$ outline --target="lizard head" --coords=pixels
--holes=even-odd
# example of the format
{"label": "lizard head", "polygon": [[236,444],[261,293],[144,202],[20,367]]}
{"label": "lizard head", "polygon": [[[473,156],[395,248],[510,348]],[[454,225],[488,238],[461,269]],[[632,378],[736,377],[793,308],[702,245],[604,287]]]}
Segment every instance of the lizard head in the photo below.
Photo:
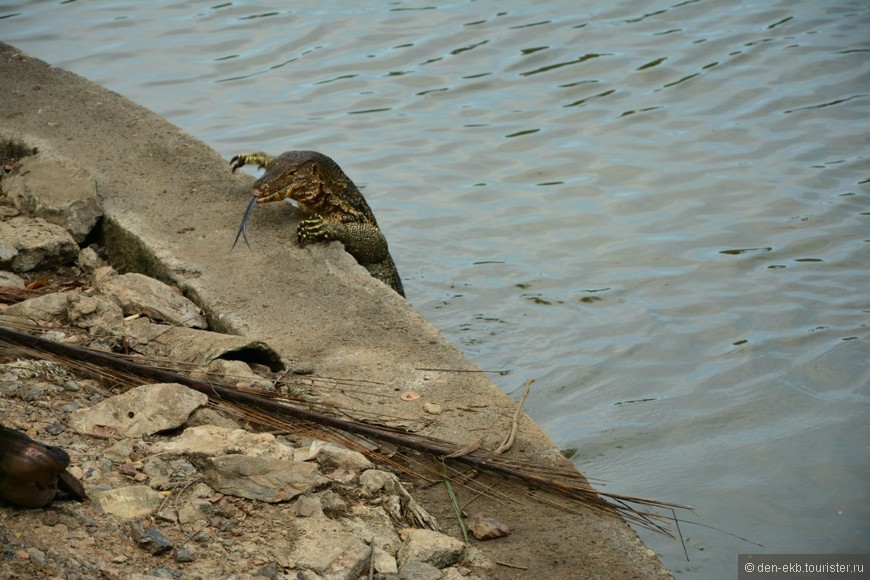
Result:
{"label": "lizard head", "polygon": [[335,162],[325,155],[311,151],[292,151],[284,153],[270,161],[263,176],[255,182],[251,192],[258,198],[258,203],[265,203],[287,199],[292,199],[304,205],[314,203],[325,194],[325,190],[344,184],[349,180]]}

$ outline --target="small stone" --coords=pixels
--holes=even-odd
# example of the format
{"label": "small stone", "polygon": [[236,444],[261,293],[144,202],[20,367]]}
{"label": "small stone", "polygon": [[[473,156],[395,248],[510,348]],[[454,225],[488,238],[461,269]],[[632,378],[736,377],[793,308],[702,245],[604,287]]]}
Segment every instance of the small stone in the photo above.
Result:
{"label": "small stone", "polygon": [[80,433],[89,434],[98,426],[114,427],[122,434],[129,437],[152,434],[182,426],[189,415],[198,407],[207,403],[208,396],[176,383],[160,383],[140,386],[105,400],[92,407],[71,413],[69,421],[71,426]]}
{"label": "small stone", "polygon": [[297,516],[304,517],[310,517],[324,513],[319,499],[313,496],[302,495],[297,498],[294,512]]}
{"label": "small stone", "polygon": [[320,502],[323,513],[327,516],[331,518],[339,517],[347,513],[348,509],[348,505],[338,494],[331,490],[326,490],[320,494]]}
{"label": "small stone", "polygon": [[441,571],[436,567],[430,564],[414,560],[411,560],[402,565],[399,571],[398,576],[400,580],[440,580],[441,576]]}
{"label": "small stone", "polygon": [[65,431],[65,427],[57,421],[52,421],[46,429],[48,433],[55,436]]}
{"label": "small stone", "polygon": [[176,561],[180,563],[184,563],[193,562],[195,559],[191,552],[187,548],[177,547],[174,552],[174,557]]}
{"label": "small stone", "polygon": [[317,462],[325,468],[341,468],[353,471],[365,470],[374,467],[371,461],[359,452],[331,443],[316,440],[311,443],[308,453],[309,458],[316,458]]}
{"label": "small stone", "polygon": [[172,542],[163,535],[159,530],[152,528],[145,528],[140,521],[137,520],[130,523],[130,536],[136,545],[148,551],[154,555],[159,555],[170,551],[173,547]]}
{"label": "small stone", "polygon": [[104,260],[99,255],[97,251],[92,247],[90,246],[80,250],[76,263],[82,271],[88,274],[92,274],[97,269],[106,265]]}
{"label": "small stone", "polygon": [[[156,491],[147,486],[137,485],[107,490],[91,494],[92,498],[103,511],[120,517],[127,518],[141,517],[152,513],[159,508],[163,501],[163,497]],[[84,479],[88,480],[86,472]]]}
{"label": "small stone", "polygon": [[19,216],[0,222],[0,268],[7,269],[11,268],[14,272],[27,272],[33,270],[47,270],[73,261],[78,254],[78,243],[63,227],[49,223],[42,219]]}
{"label": "small stone", "polygon": [[484,516],[476,513],[473,517],[469,518],[466,524],[473,534],[476,539],[481,540],[485,540],[503,537],[511,533],[507,525],[495,519]]}
{"label": "small stone", "polygon": [[25,280],[13,273],[8,271],[0,271],[0,286],[5,287],[15,288],[22,289],[25,287]]}
{"label": "small stone", "polygon": [[381,548],[375,547],[373,551],[373,566],[375,571],[381,574],[398,574],[398,568],[396,560],[393,556]]}
{"label": "small stone", "polygon": [[430,414],[436,415],[440,415],[442,413],[442,409],[440,405],[430,402],[426,402],[423,406],[424,411]]}
{"label": "small stone", "polygon": [[65,380],[62,384],[63,389],[70,392],[77,392],[81,389],[77,381],[71,380]]}
{"label": "small stone", "polygon": [[409,528],[399,532],[404,542],[397,552],[397,559],[401,568],[407,563],[414,560],[430,564],[437,568],[449,566],[459,561],[465,552],[465,545],[461,540],[430,530]]}
{"label": "small stone", "polygon": [[177,513],[173,510],[169,509],[164,509],[156,512],[155,517],[159,520],[164,521],[170,523],[178,523],[178,517]]}
{"label": "small stone", "polygon": [[125,316],[139,314],[152,319],[190,328],[207,328],[207,322],[200,310],[194,303],[164,283],[138,273],[129,273],[121,275],[103,278],[98,286],[100,292],[111,297],[121,308]]}
{"label": "small stone", "polygon": [[256,577],[264,577],[270,580],[274,580],[278,577],[280,570],[279,565],[275,562],[269,562],[257,570],[254,575]]}
{"label": "small stone", "polygon": [[292,373],[298,375],[310,375],[314,373],[315,367],[313,363],[304,362],[300,362],[293,366],[291,370]]}
{"label": "small stone", "polygon": [[36,548],[28,548],[27,551],[29,559],[41,565],[46,565],[46,555],[43,551]]}

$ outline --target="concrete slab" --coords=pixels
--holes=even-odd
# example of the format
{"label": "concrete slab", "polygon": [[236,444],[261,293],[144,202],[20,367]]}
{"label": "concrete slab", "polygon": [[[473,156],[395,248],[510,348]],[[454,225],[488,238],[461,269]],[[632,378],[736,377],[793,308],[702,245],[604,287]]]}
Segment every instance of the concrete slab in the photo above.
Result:
{"label": "concrete slab", "polygon": [[[244,248],[229,251],[250,193],[251,177],[231,174],[227,160],[159,116],[102,87],[0,44],[0,137],[16,137],[45,154],[73,160],[93,173],[105,209],[104,242],[115,263],[176,285],[206,311],[212,329],[267,341],[290,364],[309,365],[318,376],[347,379],[344,390],[333,393],[336,400],[351,401],[358,408],[391,416],[392,420],[436,437],[467,444],[485,436],[487,446],[496,446],[509,426],[516,406],[492,382],[477,370],[468,360],[400,296],[373,278],[336,244],[298,247],[293,234],[300,215],[287,203],[257,208],[251,226],[253,251]],[[501,567],[499,578],[595,578],[669,576],[655,556],[622,520],[593,513],[569,514],[530,500],[514,503],[483,498],[474,505],[511,526],[512,536],[480,546],[493,560],[523,564],[526,569]],[[526,417],[515,445],[515,456],[569,466],[547,435]],[[436,417],[422,411],[426,401],[440,405],[444,412]],[[423,395],[418,401],[406,402],[398,395],[412,389]],[[431,493],[447,506],[442,489]],[[449,523],[448,510],[439,520]],[[354,178],[353,167],[343,167]]]}

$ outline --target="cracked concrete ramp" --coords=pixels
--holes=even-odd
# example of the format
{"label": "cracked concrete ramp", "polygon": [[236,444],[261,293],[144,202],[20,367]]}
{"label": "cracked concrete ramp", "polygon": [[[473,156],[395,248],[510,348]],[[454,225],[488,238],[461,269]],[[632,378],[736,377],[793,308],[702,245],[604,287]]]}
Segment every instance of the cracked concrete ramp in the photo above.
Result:
{"label": "cracked concrete ramp", "polygon": [[[250,192],[251,177],[231,174],[227,161],[206,145],[151,112],[106,89],[0,43],[0,137],[17,137],[47,155],[72,160],[93,174],[104,208],[103,237],[114,263],[176,285],[204,310],[212,329],[267,342],[291,366],[302,365],[319,376],[358,380],[356,391],[347,394],[356,406],[398,417],[397,421],[436,437],[469,444],[484,435],[485,445],[496,447],[511,423],[515,404],[481,373],[432,371],[423,369],[475,370],[474,366],[413,308],[413,280],[405,280],[410,303],[373,278],[336,243],[298,248],[293,233],[300,216],[288,203],[259,207],[252,220],[253,252],[244,247],[229,251]],[[482,497],[474,505],[512,527],[512,536],[480,545],[495,561],[513,562],[526,568],[499,567],[500,578],[650,577],[668,573],[622,520],[593,513],[569,514],[532,501],[514,503]],[[551,440],[532,421],[525,419],[513,452],[518,457],[567,465]],[[436,486],[428,491],[446,511],[435,514],[450,527],[449,504],[442,488]],[[445,412],[435,417],[422,411],[424,402],[439,404]],[[403,401],[398,395],[410,389],[422,395],[415,401]]]}

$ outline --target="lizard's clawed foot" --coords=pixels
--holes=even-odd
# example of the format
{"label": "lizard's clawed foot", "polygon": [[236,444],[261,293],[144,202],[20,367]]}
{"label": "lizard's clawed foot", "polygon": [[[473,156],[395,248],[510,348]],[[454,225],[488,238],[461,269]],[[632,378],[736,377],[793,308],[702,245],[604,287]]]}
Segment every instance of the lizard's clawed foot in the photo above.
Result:
{"label": "lizard's clawed foot", "polygon": [[260,169],[264,169],[269,162],[273,159],[273,157],[263,152],[258,152],[256,153],[240,153],[231,158],[230,163],[232,172],[234,172],[238,169],[247,165],[258,165]]}
{"label": "lizard's clawed foot", "polygon": [[246,165],[246,157],[244,154],[234,155],[230,161],[231,169],[233,173],[238,169]]}
{"label": "lizard's clawed foot", "polygon": [[304,220],[300,222],[297,228],[297,239],[300,246],[304,246],[308,242],[328,241],[332,239],[332,225],[317,214],[312,217]]}

